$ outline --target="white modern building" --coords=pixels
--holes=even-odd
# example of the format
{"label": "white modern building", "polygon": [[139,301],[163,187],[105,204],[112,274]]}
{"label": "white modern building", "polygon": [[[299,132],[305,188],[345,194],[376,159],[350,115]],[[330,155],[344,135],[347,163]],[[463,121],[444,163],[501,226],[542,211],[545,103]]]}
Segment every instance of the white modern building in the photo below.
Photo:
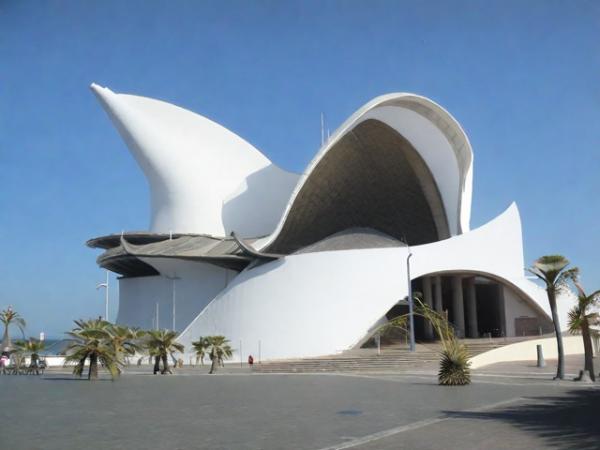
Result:
{"label": "white modern building", "polygon": [[[237,135],[205,117],[159,100],[117,93],[93,84],[94,92],[147,177],[150,190],[151,214],[149,230],[97,237],[87,242],[90,247],[105,249],[98,259],[99,265],[119,275],[120,304],[117,322],[133,326],[176,329],[187,348],[200,336],[223,334],[245,356],[261,354],[263,360],[332,354],[363,345],[379,324],[404,311],[408,291],[407,258],[411,253],[410,268],[413,289],[422,292],[424,301],[439,311],[447,311],[458,333],[466,337],[538,335],[552,330],[545,292],[525,277],[520,216],[514,203],[490,222],[476,229],[470,229],[473,165],[473,153],[467,137],[455,118],[428,98],[406,93],[389,94],[376,98],[355,111],[324,144],[302,174],[290,173],[274,165],[258,150]],[[417,319],[417,340],[432,339],[431,328]]]}

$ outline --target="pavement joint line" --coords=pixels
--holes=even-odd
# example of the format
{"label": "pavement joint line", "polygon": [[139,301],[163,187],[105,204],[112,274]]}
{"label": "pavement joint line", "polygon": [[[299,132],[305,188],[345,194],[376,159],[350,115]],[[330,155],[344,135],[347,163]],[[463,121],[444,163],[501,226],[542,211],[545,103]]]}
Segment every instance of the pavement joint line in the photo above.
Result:
{"label": "pavement joint line", "polygon": [[[210,374],[204,371],[199,373],[193,370],[182,372],[176,371],[172,376],[190,377],[203,376],[228,376],[232,377],[243,376],[333,376],[369,379],[399,383],[408,383],[413,380],[423,380],[430,381],[436,379],[437,375],[430,372],[337,372],[309,372],[287,373],[260,373],[248,371],[231,373],[226,371],[215,374]],[[542,374],[535,373],[536,376],[523,376],[524,374],[508,375],[510,374],[476,373],[472,375],[474,384],[508,385],[515,386],[546,386],[592,389],[600,389],[600,384],[590,383],[577,383],[573,381],[575,374],[566,374],[567,379],[560,381],[547,378]],[[123,376],[154,376],[151,371],[134,370],[122,372]],[[69,375],[73,373],[62,370],[49,370],[41,378],[52,378],[47,375]],[[501,381],[502,378],[514,380],[523,380],[522,382],[506,381]],[[487,380],[483,378],[490,378],[496,380]],[[548,377],[554,374],[547,374]]]}
{"label": "pavement joint line", "polygon": [[[202,373],[175,373],[170,375],[170,377],[201,377],[208,376],[212,377],[219,376],[229,377],[252,376],[326,376],[333,377],[338,376],[352,378],[370,379],[380,381],[387,381],[397,383],[409,383],[415,380],[419,380],[432,381],[436,376],[423,374],[419,375],[413,375],[401,373],[376,373],[372,374],[331,372],[318,373],[235,373],[219,372],[215,374],[209,374],[208,372]],[[578,383],[571,380],[556,381],[551,379],[513,376],[508,378],[526,380],[532,380],[524,382],[511,382],[495,380],[489,380],[473,379],[474,384],[485,384],[505,386],[524,386],[566,388],[600,390],[600,384],[594,383]],[[137,371],[135,372],[125,372],[121,375],[128,377],[133,376],[155,377],[160,380],[163,375],[155,375],[150,372],[145,372]],[[54,377],[47,375],[73,375],[70,373],[55,372],[43,374],[40,379],[50,379]],[[486,374],[486,376],[500,378],[490,374]]]}
{"label": "pavement joint line", "polygon": [[[355,447],[408,431],[412,431],[418,429],[449,420],[453,418],[452,416],[445,414],[443,415],[418,421],[405,425],[385,430],[358,438],[342,443],[328,447],[323,448],[318,450],[341,450]],[[475,408],[469,408],[458,412],[481,412],[526,400],[524,397],[516,397],[511,399],[505,400]]]}
{"label": "pavement joint line", "polygon": [[[594,388],[595,384],[573,384],[572,380],[555,381],[551,379],[519,377],[510,377],[511,379],[532,380],[525,382],[511,382],[496,380],[481,380],[476,378],[472,381],[476,384],[508,385],[511,386],[542,386],[546,387],[550,386],[584,388]],[[387,374],[389,375],[338,373],[339,376],[362,378],[400,383],[409,382],[413,380],[425,380],[430,381],[437,376],[410,375],[402,374]],[[492,374],[488,377],[494,377]]]}
{"label": "pavement joint line", "polygon": [[478,380],[473,381],[477,384],[507,385],[508,386],[539,386],[548,387],[555,386],[553,387],[572,388],[600,388],[600,386],[595,386],[594,384],[590,384],[578,383],[572,380],[566,380],[560,381],[548,380],[542,383],[537,380],[529,382],[522,382],[520,383],[516,382],[498,381]]}
{"label": "pavement joint line", "polygon": [[[600,385],[596,384],[577,383],[572,380],[566,380],[558,381],[550,379],[519,377],[515,377],[516,379],[527,380],[532,380],[521,383],[495,380],[484,380],[474,379],[472,383],[477,384],[506,385],[509,386],[539,386],[546,387],[553,386],[558,387],[581,388],[593,389],[595,388],[600,389]],[[384,376],[368,375],[356,375],[356,377],[378,380],[390,381],[400,383],[410,382],[412,380],[424,380],[431,381],[432,377],[420,376],[405,376],[399,375],[382,377]]]}
{"label": "pavement joint line", "polygon": [[[473,373],[472,376],[493,377],[520,378],[524,378],[524,375],[534,376],[537,378],[552,377],[557,373],[555,372],[542,373],[536,372],[516,372],[515,374],[497,373]],[[571,373],[566,373],[565,377],[573,376],[574,378],[578,374]]]}

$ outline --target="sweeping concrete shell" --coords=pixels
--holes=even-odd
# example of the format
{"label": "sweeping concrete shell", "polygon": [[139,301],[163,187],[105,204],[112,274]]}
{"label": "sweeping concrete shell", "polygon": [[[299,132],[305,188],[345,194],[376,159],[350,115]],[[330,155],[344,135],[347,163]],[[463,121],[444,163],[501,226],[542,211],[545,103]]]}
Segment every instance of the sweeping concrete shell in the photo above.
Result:
{"label": "sweeping concrete shell", "polygon": [[433,307],[432,281],[436,287],[435,308],[447,310],[459,334],[476,336],[494,330],[507,336],[530,330],[534,322],[541,332],[548,327],[548,313],[543,291],[524,277],[521,225],[516,204],[488,224],[471,231],[469,225],[471,208],[473,153],[463,129],[447,111],[426,97],[403,93],[380,96],[360,108],[329,138],[301,176],[277,168],[259,151],[232,132],[206,118],[161,101],[121,94],[93,85],[93,90],[148,178],[152,206],[150,231],[101,237],[90,240],[87,245],[106,249],[98,264],[121,274],[118,322],[144,327],[167,327],[181,331],[179,340],[188,347],[200,335],[221,334],[255,354],[259,345],[264,359],[332,354],[361,344],[408,293],[406,255],[412,251],[411,281],[425,288],[425,298]]}
{"label": "sweeping concrete shell", "polygon": [[222,126],[206,118],[176,106],[161,101],[133,95],[115,94],[109,89],[92,84],[91,88],[115,125],[148,180],[151,200],[151,232],[202,233],[217,236],[227,236],[232,230],[247,236],[261,236],[270,233],[280,217],[280,213],[297,181],[298,175],[281,170],[250,144]]}

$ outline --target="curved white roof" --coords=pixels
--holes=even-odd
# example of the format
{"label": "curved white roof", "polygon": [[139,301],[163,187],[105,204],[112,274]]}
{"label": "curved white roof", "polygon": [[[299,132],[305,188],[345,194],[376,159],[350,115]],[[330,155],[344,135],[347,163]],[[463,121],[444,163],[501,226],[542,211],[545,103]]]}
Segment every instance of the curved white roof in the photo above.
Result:
{"label": "curved white roof", "polygon": [[[407,93],[397,93],[380,96],[364,105],[342,124],[319,151],[301,176],[286,172],[274,165],[256,148],[229,130],[202,116],[165,102],[137,96],[118,94],[93,84],[92,88],[146,175],[150,186],[152,206],[151,231],[156,232],[201,233],[223,237],[234,231],[242,237],[267,236],[254,244],[259,248],[266,248],[278,239],[290,214],[311,177],[327,155],[343,147],[339,143],[357,130],[361,124],[379,122],[395,132],[412,152],[418,154],[417,161],[428,181],[424,182],[418,174],[419,183],[429,185],[425,190],[441,238],[460,234],[469,230],[472,189],[472,170],[473,154],[467,137],[457,121],[443,108],[427,98]],[[411,209],[410,197],[406,197],[401,207]],[[372,152],[370,146],[361,146],[360,152]],[[392,146],[392,155],[401,151],[399,147]],[[398,207],[392,198],[392,207]],[[305,206],[298,208],[300,215]]]}
{"label": "curved white roof", "polygon": [[266,248],[277,239],[298,196],[316,168],[327,154],[334,149],[340,140],[350,133],[360,124],[368,120],[377,120],[392,128],[409,141],[425,162],[434,179],[442,199],[450,234],[455,235],[469,231],[472,191],[472,176],[473,154],[468,138],[459,124],[444,108],[427,98],[409,93],[392,93],[375,98],[360,108],[342,124],[322,147],[308,166],[294,190],[284,213],[272,235],[256,243],[257,247]]}
{"label": "curved white roof", "polygon": [[149,184],[151,195],[151,232],[203,233],[218,236],[225,236],[234,231],[243,236],[263,236],[273,231],[299,175],[280,170],[252,145],[224,127],[202,116],[168,103],[148,98],[114,93],[109,89],[92,83],[91,87],[145,174]]}

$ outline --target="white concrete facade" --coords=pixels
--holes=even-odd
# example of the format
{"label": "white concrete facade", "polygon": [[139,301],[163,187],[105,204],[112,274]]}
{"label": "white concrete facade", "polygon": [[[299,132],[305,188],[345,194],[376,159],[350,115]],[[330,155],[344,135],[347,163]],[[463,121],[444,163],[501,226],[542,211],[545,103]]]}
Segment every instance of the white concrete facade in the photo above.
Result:
{"label": "white concrete facade", "polygon": [[[222,291],[183,332],[179,340],[186,345],[201,334],[225,334],[235,343],[242,342],[242,348],[255,348],[261,341],[262,357],[276,359],[333,354],[352,348],[364,339],[387,311],[407,295],[406,266],[407,248],[388,248],[338,251],[293,255],[243,272]],[[459,236],[436,243],[411,248],[411,274],[413,279],[432,274],[480,274],[489,276],[510,286],[524,298],[541,306],[539,312],[549,313],[544,295],[515,268],[522,267],[522,256],[514,252],[514,238],[520,239],[520,221],[516,206],[512,205],[507,211],[485,226]],[[499,247],[495,239],[500,239],[505,243]],[[509,298],[508,309],[512,310]],[[520,315],[518,311],[510,316]]]}
{"label": "white concrete facade", "polygon": [[[117,322],[146,329],[163,328],[181,331],[213,300],[215,296],[225,288],[230,280],[236,276],[237,272],[205,263],[162,258],[144,258],[144,261],[157,269],[161,275],[155,276],[121,278],[119,282],[119,292],[120,302]],[[173,318],[175,318],[175,327],[173,327]]]}
{"label": "white concrete facade", "polygon": [[[259,346],[263,360],[323,355],[344,351],[363,342],[396,303],[407,295],[406,260],[408,249],[400,244],[393,246],[289,253],[264,257],[278,240],[289,238],[290,212],[310,206],[305,195],[325,159],[361,124],[371,120],[385,125],[409,144],[432,178],[419,178],[418,184],[430,184],[422,189],[430,194],[438,193],[449,235],[412,247],[411,279],[427,278],[427,300],[437,311],[442,309],[441,277],[456,277],[452,311],[463,311],[454,323],[462,333],[476,334],[477,320],[474,285],[462,285],[462,278],[482,276],[503,286],[502,304],[505,333],[514,335],[516,317],[548,319],[548,309],[544,291],[524,277],[521,221],[515,203],[495,219],[476,229],[470,230],[473,154],[466,134],[450,114],[431,100],[412,94],[391,94],[378,97],[358,110],[324,144],[302,175],[292,174],[274,166],[264,155],[234,133],[203,117],[164,102],[120,94],[92,84],[92,88],[149,180],[152,207],[150,232],[173,232],[224,237],[234,231],[243,238],[253,239],[251,252],[257,259],[240,271],[227,268],[224,259],[209,260],[189,251],[162,257],[140,257],[136,260],[155,272],[150,276],[126,276],[120,280],[120,308],[117,322],[148,328],[156,325],[156,307],[158,303],[160,328],[172,328],[172,298],[176,298],[175,329],[181,332],[179,339],[189,350],[191,341],[205,335],[224,334],[237,350],[241,343],[244,360],[248,354],[257,355]],[[370,145],[382,145],[372,141],[361,146],[361,151],[370,152]],[[380,211],[378,219],[385,221],[387,211]],[[379,194],[384,195],[395,186],[386,186]],[[346,225],[340,222],[338,231],[344,231]]]}

